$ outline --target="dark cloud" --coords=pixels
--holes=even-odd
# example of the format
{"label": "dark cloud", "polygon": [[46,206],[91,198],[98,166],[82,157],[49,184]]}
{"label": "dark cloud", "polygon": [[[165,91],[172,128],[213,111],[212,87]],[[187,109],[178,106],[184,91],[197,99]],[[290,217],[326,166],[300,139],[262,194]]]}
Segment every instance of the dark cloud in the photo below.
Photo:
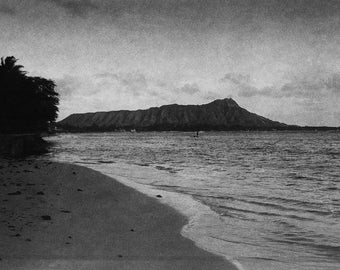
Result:
{"label": "dark cloud", "polygon": [[268,87],[258,88],[252,85],[249,77],[241,74],[231,74],[226,74],[222,81],[228,81],[232,83],[232,85],[236,87],[238,91],[238,95],[242,97],[265,96],[275,98],[290,97],[312,99],[330,95],[340,95],[340,73],[325,74],[321,75],[310,74],[309,76],[305,75],[300,77],[292,77],[289,82],[284,83],[282,86],[278,87],[270,86]]}
{"label": "dark cloud", "polygon": [[10,7],[10,6],[4,4],[0,4],[0,13],[10,15],[14,15],[16,14],[16,10],[15,9]]}
{"label": "dark cloud", "polygon": [[197,93],[201,91],[198,86],[197,84],[193,83],[189,84],[185,84],[185,85],[181,87],[176,89],[176,92],[181,93],[183,93],[191,95]]}
{"label": "dark cloud", "polygon": [[121,84],[126,87],[126,90],[130,92],[135,96],[139,96],[140,95],[147,90],[148,86],[147,80],[146,79],[144,75],[139,73],[128,73],[121,76],[118,76],[118,79]]}
{"label": "dark cloud", "polygon": [[309,19],[321,18],[339,15],[340,13],[340,2],[337,0],[329,0],[325,1],[321,0],[299,0],[295,1],[287,0],[277,0],[273,2],[275,2],[275,6],[272,5],[271,9],[274,9],[274,16],[278,13],[283,13],[281,14],[290,19],[303,18],[311,18]]}
{"label": "dark cloud", "polygon": [[236,84],[248,84],[250,81],[250,76],[248,75],[233,73],[227,73],[221,80],[222,82],[227,81],[229,81]]}
{"label": "dark cloud", "polygon": [[329,74],[321,76],[322,75],[312,77],[298,78],[293,79],[291,82],[285,84],[277,91],[270,91],[264,93],[268,94],[274,97],[287,97],[310,98],[318,98],[331,95],[340,95],[340,73],[332,73],[334,74]]}
{"label": "dark cloud", "polygon": [[139,96],[149,90],[148,87],[148,82],[144,74],[138,73],[140,72],[122,73],[117,73],[119,74],[106,72],[107,73],[102,73],[94,75],[94,77],[100,80],[105,81],[111,82],[113,81],[118,82],[120,86],[122,89],[131,93],[135,96]]}
{"label": "dark cloud", "polygon": [[196,83],[187,83],[179,87],[174,86],[173,82],[169,82],[157,80],[152,80],[152,78],[148,78],[143,74],[139,72],[115,73],[106,72],[94,75],[94,78],[102,82],[106,82],[110,84],[118,83],[117,86],[120,89],[135,96],[146,96],[144,95],[159,96],[163,94],[172,96],[176,94],[176,96],[185,94],[188,95],[193,95],[202,91]]}
{"label": "dark cloud", "polygon": [[[204,100],[206,100],[210,102],[211,101],[218,99],[226,98],[226,96],[220,93],[217,93],[212,91],[208,91],[205,95],[203,95]],[[232,95],[228,95],[227,98],[233,98],[233,96]]]}
{"label": "dark cloud", "polygon": [[155,11],[159,13],[166,13],[173,15],[181,16],[191,14],[192,17],[196,13],[197,18],[201,16],[212,15],[217,11],[221,11],[224,12],[228,10],[235,12],[239,11],[245,14],[250,15],[255,13],[270,16],[276,16],[280,14],[288,18],[302,18],[300,17],[309,18],[322,17],[332,15],[336,15],[340,10],[340,4],[338,0],[262,0],[212,0],[208,1],[204,0],[180,0],[176,1],[172,0],[117,0],[112,1],[108,1],[109,5],[117,10],[122,11],[130,10],[144,12],[147,10],[151,11]]}
{"label": "dark cloud", "polygon": [[[269,20],[285,26],[290,23],[313,27],[308,22],[333,17],[337,18],[340,14],[340,0],[228,0],[120,0],[37,0],[42,3],[48,1],[68,11],[71,15],[84,17],[96,9],[102,18],[111,18],[117,25],[127,28],[149,27],[153,29],[152,26],[157,27],[161,26],[202,31],[207,31],[229,29],[236,31],[244,27],[251,29],[264,30],[272,25],[267,23]],[[316,27],[315,32],[329,31],[329,27],[333,28],[336,27],[321,24]],[[119,21],[122,17],[128,20]],[[286,28],[281,26],[282,30]]]}
{"label": "dark cloud", "polygon": [[113,1],[102,2],[108,12],[110,12],[115,17],[121,14],[136,14],[145,19],[149,19],[154,16],[159,16],[172,19],[176,24],[191,27],[200,27],[204,26],[212,28],[218,25],[223,25],[227,22],[241,26],[254,24],[255,21],[267,21],[268,19],[279,22],[292,21],[300,23],[300,20],[317,20],[340,15],[340,0],[241,0],[164,0],[115,0]]}
{"label": "dark cloud", "polygon": [[85,96],[92,96],[96,94],[97,94],[103,90],[102,88],[103,88],[101,84],[94,81],[87,77],[82,77],[66,75],[64,77],[55,79],[54,81],[56,82],[57,87],[57,91],[60,93],[61,99],[65,100],[73,97],[74,96],[80,95]]}
{"label": "dark cloud", "polygon": [[81,82],[77,77],[71,76],[65,76],[62,78],[56,79],[55,81],[57,86],[57,90],[59,93],[61,97],[61,99],[68,98],[78,91],[79,86]]}
{"label": "dark cloud", "polygon": [[99,7],[91,1],[89,0],[48,0],[56,5],[63,8],[69,12],[73,15],[82,17],[87,15],[90,11],[95,10]]}
{"label": "dark cloud", "polygon": [[260,93],[264,89],[260,90],[255,87],[251,85],[250,76],[248,75],[233,73],[227,73],[221,80],[221,82],[229,82],[234,86],[236,86],[239,91],[239,96],[249,97],[257,95],[259,95],[259,91]]}
{"label": "dark cloud", "polygon": [[325,85],[327,89],[331,89],[332,92],[338,94],[340,94],[340,73],[334,73],[325,80]]}

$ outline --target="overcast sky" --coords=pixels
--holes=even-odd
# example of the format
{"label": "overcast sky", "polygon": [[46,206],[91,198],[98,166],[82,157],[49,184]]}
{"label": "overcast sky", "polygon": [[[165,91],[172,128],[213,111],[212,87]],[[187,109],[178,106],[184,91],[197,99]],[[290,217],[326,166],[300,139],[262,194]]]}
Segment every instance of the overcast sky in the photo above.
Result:
{"label": "overcast sky", "polygon": [[182,104],[198,104],[207,103],[219,98],[231,97],[241,106],[260,115],[290,124],[340,126],[340,0],[101,0],[0,0],[0,40],[1,56],[14,55],[32,76],[41,76],[55,80],[61,95],[60,119],[76,112],[98,111],[145,108],[173,103]]}

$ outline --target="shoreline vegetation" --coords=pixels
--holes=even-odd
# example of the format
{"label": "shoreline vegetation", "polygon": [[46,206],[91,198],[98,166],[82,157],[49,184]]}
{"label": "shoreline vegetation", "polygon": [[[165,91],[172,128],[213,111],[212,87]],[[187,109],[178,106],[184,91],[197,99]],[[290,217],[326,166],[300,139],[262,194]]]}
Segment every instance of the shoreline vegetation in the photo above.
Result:
{"label": "shoreline vegetation", "polygon": [[31,155],[38,154],[42,154],[47,152],[48,147],[49,143],[42,138],[41,134],[35,133],[30,134],[0,134],[0,141],[2,142],[0,146],[0,153],[2,156],[9,157],[18,158]]}
{"label": "shoreline vegetation", "polygon": [[0,193],[2,204],[0,226],[0,268],[5,270],[30,269],[40,270],[47,269],[146,269],[237,269],[234,265],[223,258],[196,247],[192,241],[181,236],[180,231],[188,220],[172,208],[157,201],[160,197],[151,198],[111,178],[91,169],[73,164],[65,164],[41,160],[9,160],[1,159],[0,164],[0,172],[2,189]]}
{"label": "shoreline vegetation", "polygon": [[51,80],[40,77],[36,77],[28,76],[26,71],[23,70],[23,66],[17,64],[17,59],[12,55],[7,57],[2,57],[0,61],[0,136],[1,143],[0,148],[0,155],[4,156],[17,157],[33,154],[38,154],[46,152],[47,144],[42,138],[42,133],[51,132],[58,115],[59,95],[55,90],[56,84]]}

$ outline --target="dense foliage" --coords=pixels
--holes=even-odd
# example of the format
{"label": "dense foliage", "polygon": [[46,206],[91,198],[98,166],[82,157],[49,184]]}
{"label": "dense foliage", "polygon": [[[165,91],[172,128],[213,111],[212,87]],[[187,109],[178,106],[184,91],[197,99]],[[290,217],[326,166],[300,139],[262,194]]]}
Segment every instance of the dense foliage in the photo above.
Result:
{"label": "dense foliage", "polygon": [[1,58],[0,69],[0,133],[33,133],[47,131],[57,118],[59,99],[58,94],[55,90],[55,83],[51,80],[39,77],[28,77],[26,72],[22,70],[23,66],[16,65],[17,59],[12,56],[4,58]]}

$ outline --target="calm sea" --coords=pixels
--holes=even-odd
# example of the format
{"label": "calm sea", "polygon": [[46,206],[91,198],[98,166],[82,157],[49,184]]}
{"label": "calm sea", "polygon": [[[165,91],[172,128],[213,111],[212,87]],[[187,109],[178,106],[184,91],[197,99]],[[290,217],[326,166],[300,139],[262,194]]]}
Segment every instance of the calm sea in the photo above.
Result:
{"label": "calm sea", "polygon": [[[286,269],[303,270],[340,269],[340,132],[206,132],[195,138],[193,133],[175,132],[150,132],[148,133],[112,133],[64,134],[48,138],[55,143],[48,157],[54,160],[79,164],[96,169],[123,182],[136,183],[140,188],[165,191],[169,194],[178,195],[177,207],[195,214],[190,216],[190,223],[183,229],[183,234],[192,239],[200,246],[239,262],[245,270]],[[184,197],[196,202],[191,204],[184,200]]]}

